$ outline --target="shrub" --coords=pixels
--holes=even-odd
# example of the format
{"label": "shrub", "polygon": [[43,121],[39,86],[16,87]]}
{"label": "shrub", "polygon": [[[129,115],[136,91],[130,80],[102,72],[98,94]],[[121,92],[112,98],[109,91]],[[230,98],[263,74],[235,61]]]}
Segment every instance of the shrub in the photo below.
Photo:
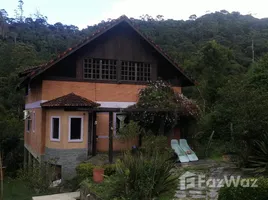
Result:
{"label": "shrub", "polygon": [[172,174],[171,170],[173,167],[173,163],[167,160],[167,156],[164,154],[157,153],[153,153],[148,157],[141,153],[134,155],[129,154],[131,153],[126,153],[121,161],[116,162],[116,174],[109,178],[110,190],[110,198],[137,199],[150,200],[148,199],[158,198],[169,193],[173,193],[177,186],[177,178]]}
{"label": "shrub", "polygon": [[142,138],[142,147],[145,151],[149,153],[152,152],[161,152],[166,151],[170,149],[170,145],[167,137],[165,136],[156,136],[152,134],[148,133],[147,134],[147,135]]}
{"label": "shrub", "polygon": [[88,163],[83,163],[79,164],[76,168],[77,175],[80,180],[83,180],[87,178],[92,177],[93,173],[93,171],[94,167],[96,166],[91,163],[87,162]]}
{"label": "shrub", "polygon": [[88,162],[86,163],[82,163],[77,166],[76,169],[78,180],[82,181],[93,176],[93,169],[98,167],[99,168],[104,168],[105,170],[105,174],[106,176],[110,176],[114,174],[115,174],[116,170],[116,165],[114,164],[107,164],[102,166],[98,166]]}
{"label": "shrub", "polygon": [[52,182],[53,177],[57,176],[56,175],[54,166],[43,163],[40,164],[35,166],[34,167],[25,169],[19,170],[18,175],[18,179],[25,183],[27,187],[32,189],[34,190],[36,194],[45,194],[49,193],[49,189],[50,185]]}
{"label": "shrub", "polygon": [[105,170],[105,172],[104,172],[106,176],[110,176],[116,173],[116,165],[114,164],[107,164],[103,166]]}
{"label": "shrub", "polygon": [[[268,179],[266,178],[258,178],[256,185],[259,187],[241,187],[243,186],[234,187],[233,185],[229,187],[226,186],[220,189],[219,196],[218,200],[243,200],[247,199],[254,200],[267,200],[268,198]],[[251,180],[250,183],[252,183]]]}
{"label": "shrub", "polygon": [[258,174],[268,174],[268,137],[265,133],[260,139],[256,140],[253,141],[252,154],[253,155],[249,156],[247,169],[244,170]]}

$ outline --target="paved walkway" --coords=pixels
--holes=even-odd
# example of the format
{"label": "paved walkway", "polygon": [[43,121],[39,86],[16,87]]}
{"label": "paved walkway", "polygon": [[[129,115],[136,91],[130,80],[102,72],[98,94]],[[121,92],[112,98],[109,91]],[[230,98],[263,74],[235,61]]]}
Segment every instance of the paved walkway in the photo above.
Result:
{"label": "paved walkway", "polygon": [[80,192],[73,192],[71,193],[64,193],[51,195],[41,196],[34,197],[31,199],[36,200],[75,200],[79,198],[80,196]]}

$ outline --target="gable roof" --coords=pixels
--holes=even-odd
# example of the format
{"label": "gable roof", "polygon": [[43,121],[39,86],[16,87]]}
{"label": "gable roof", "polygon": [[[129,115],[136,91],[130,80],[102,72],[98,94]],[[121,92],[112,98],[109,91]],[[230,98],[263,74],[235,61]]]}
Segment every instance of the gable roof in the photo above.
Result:
{"label": "gable roof", "polygon": [[50,107],[86,107],[90,107],[92,108],[100,106],[101,105],[93,101],[89,100],[86,98],[80,96],[73,93],[71,93],[66,95],[65,95],[51,100],[43,103],[42,102],[41,107],[49,108]]}
{"label": "gable roof", "polygon": [[109,30],[116,26],[122,22],[125,22],[131,27],[147,42],[161,55],[168,61],[176,68],[178,69],[181,74],[185,77],[187,83],[184,85],[190,86],[195,84],[195,81],[188,76],[184,71],[163,49],[142,33],[139,29],[127,16],[124,15],[115,20],[112,20],[110,24],[103,27],[85,39],[80,43],[71,48],[69,48],[64,52],[60,54],[54,59],[53,59],[48,62],[43,64],[44,65],[30,67],[25,70],[18,75],[21,77],[25,76],[25,79],[21,82],[20,86],[24,84],[27,80],[30,80],[42,73],[57,63],[71,54],[75,52],[82,47],[88,44]]}

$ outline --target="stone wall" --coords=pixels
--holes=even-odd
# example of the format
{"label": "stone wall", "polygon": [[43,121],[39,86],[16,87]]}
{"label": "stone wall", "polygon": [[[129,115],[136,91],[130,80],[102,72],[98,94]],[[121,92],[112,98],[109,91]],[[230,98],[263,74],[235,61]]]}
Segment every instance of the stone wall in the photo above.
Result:
{"label": "stone wall", "polygon": [[52,163],[53,164],[60,165],[61,167],[61,172],[62,178],[63,180],[72,179],[76,174],[75,167],[80,163],[86,160],[87,158],[87,149],[59,149],[45,148],[45,153],[43,156],[43,161],[48,161]]}

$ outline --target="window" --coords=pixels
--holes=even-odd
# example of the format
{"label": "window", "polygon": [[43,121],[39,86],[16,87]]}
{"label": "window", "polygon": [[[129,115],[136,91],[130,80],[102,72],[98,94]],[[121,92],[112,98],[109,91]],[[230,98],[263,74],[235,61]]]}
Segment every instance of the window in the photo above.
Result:
{"label": "window", "polygon": [[33,111],[32,116],[32,131],[35,132],[36,126],[36,115],[35,111]]}
{"label": "window", "polygon": [[75,143],[75,141],[79,142],[83,141],[83,117],[73,116],[71,117],[69,117],[69,141],[74,141]]}
{"label": "window", "polygon": [[27,120],[26,128],[27,132],[30,132],[31,128],[31,119],[29,117]]}
{"label": "window", "polygon": [[117,79],[117,75],[116,66],[117,62],[116,60],[100,59],[84,59],[84,78],[86,79],[90,79],[109,80],[115,80]]}
{"label": "window", "polygon": [[129,123],[129,117],[124,113],[115,113],[114,116],[114,128],[115,126],[114,131],[115,129],[114,134],[116,134],[116,132],[120,130],[124,125]]}
{"label": "window", "polygon": [[29,111],[27,111],[26,122],[26,131],[29,132],[31,131],[32,123],[32,119],[31,112]]}
{"label": "window", "polygon": [[54,141],[60,141],[60,117],[56,116],[52,116],[51,119],[51,140]]}
{"label": "window", "polygon": [[150,80],[151,72],[151,65],[147,63],[137,62],[122,61],[121,66],[121,80],[132,81],[148,81]]}

